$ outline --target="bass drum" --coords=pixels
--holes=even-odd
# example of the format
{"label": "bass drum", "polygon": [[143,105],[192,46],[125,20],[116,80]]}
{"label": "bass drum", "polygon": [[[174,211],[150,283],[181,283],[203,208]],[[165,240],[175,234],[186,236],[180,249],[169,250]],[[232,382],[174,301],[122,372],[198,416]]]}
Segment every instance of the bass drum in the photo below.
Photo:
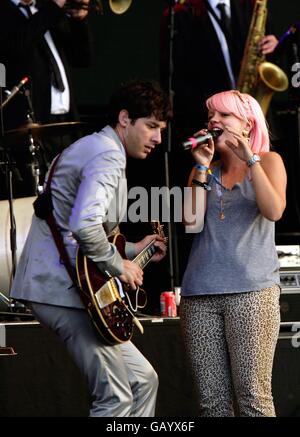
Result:
{"label": "bass drum", "polygon": [[[2,200],[0,203],[0,292],[7,297],[9,296],[12,260],[12,256],[10,242],[10,227],[9,200]],[[16,239],[17,249],[16,256],[18,261],[26,240],[30,226],[33,213],[33,202],[36,197],[26,197],[13,200],[13,207],[16,225]]]}

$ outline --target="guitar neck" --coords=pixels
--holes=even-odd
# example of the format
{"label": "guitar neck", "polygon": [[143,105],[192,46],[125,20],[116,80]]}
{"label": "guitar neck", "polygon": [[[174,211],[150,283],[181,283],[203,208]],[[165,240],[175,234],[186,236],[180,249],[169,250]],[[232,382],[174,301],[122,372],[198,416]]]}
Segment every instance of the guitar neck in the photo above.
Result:
{"label": "guitar neck", "polygon": [[154,245],[155,240],[154,240],[147,245],[134,259],[133,262],[137,263],[141,269],[145,269],[144,268],[149,262],[156,251],[156,247]]}

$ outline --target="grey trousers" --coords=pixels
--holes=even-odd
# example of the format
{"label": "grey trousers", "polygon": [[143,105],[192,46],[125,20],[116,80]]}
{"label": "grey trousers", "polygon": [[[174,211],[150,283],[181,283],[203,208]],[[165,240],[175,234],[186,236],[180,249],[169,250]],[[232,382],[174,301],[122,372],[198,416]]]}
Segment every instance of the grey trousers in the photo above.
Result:
{"label": "grey trousers", "polygon": [[[184,341],[198,395],[199,409],[200,416],[232,416],[236,413],[240,416],[274,416],[275,412],[273,403],[271,379],[274,354],[280,326],[279,297],[280,288],[275,284],[273,287],[251,292],[221,295],[182,297],[180,311]],[[237,411],[234,411],[234,400],[236,401]]]}
{"label": "grey trousers", "polygon": [[31,303],[32,310],[36,318],[40,323],[56,333],[63,342],[74,359],[81,372],[86,378],[93,400],[89,416],[118,417],[153,417],[155,413],[155,407],[158,385],[158,376],[150,364],[137,348],[130,342],[112,346],[105,345],[100,341],[90,318],[85,310],[75,309],[45,304]]}

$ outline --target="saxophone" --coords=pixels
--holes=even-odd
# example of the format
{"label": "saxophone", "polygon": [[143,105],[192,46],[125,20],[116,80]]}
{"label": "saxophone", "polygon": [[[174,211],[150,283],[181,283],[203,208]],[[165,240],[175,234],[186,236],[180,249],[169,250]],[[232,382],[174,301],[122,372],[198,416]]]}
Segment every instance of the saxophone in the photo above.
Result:
{"label": "saxophone", "polygon": [[265,61],[265,56],[261,54],[259,49],[258,44],[265,34],[265,30],[267,13],[267,0],[256,0],[253,12],[244,52],[238,79],[237,84],[238,91],[252,95],[259,103],[265,116],[274,92],[280,92],[286,90],[288,86],[288,78],[284,71],[274,64]]}

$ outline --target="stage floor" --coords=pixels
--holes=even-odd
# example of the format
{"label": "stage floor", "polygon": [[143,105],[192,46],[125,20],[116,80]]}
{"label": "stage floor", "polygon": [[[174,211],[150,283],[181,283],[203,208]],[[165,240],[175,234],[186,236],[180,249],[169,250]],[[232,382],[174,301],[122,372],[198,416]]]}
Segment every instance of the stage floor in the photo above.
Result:
{"label": "stage floor", "polygon": [[[0,417],[83,417],[88,415],[89,396],[85,382],[66,350],[53,334],[34,321],[22,321],[0,323],[0,345],[14,348],[16,355],[0,357]],[[160,382],[156,413],[157,417],[197,417],[196,401],[184,354],[180,331],[180,318],[150,317],[139,319],[146,330],[143,336],[136,331],[133,341],[149,360],[158,373]],[[300,374],[299,370],[300,354],[300,339],[292,332],[280,332],[276,351],[273,376],[273,393],[277,415],[287,417],[300,416]]]}

